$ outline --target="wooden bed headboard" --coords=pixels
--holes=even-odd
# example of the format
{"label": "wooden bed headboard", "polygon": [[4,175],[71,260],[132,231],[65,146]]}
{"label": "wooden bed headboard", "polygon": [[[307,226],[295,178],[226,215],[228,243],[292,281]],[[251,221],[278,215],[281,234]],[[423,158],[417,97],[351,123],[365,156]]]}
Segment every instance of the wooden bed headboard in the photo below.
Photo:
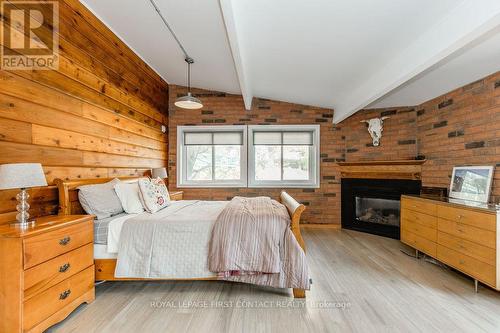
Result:
{"label": "wooden bed headboard", "polygon": [[54,181],[58,188],[59,200],[59,215],[73,215],[86,214],[81,205],[78,199],[78,192],[77,187],[85,185],[98,184],[105,183],[117,178],[124,182],[135,182],[141,179],[147,177],[117,177],[113,178],[82,179],[70,180],[54,179]]}

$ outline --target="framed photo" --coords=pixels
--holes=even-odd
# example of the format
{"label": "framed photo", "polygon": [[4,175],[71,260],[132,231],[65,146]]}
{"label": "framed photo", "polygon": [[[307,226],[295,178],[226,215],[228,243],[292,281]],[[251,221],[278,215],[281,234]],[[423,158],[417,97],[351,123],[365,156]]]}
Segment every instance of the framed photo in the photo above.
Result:
{"label": "framed photo", "polygon": [[476,201],[484,203],[488,203],[492,183],[494,167],[492,166],[465,166],[463,167],[454,167],[451,180],[449,197],[453,198]]}

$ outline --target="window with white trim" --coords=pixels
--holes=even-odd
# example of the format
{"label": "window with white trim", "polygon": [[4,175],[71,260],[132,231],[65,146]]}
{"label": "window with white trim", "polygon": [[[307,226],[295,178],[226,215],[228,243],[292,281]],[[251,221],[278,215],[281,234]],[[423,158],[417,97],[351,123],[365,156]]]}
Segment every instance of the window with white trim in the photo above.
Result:
{"label": "window with white trim", "polygon": [[249,149],[248,183],[249,187],[319,187],[319,143],[320,125],[253,125],[248,127]]}
{"label": "window with white trim", "polygon": [[178,186],[183,187],[246,187],[247,181],[247,171],[246,126],[179,126],[177,135],[178,163]]}
{"label": "window with white trim", "polygon": [[178,187],[248,187],[278,187],[319,188],[320,125],[272,125],[224,126],[177,126],[177,167]]}

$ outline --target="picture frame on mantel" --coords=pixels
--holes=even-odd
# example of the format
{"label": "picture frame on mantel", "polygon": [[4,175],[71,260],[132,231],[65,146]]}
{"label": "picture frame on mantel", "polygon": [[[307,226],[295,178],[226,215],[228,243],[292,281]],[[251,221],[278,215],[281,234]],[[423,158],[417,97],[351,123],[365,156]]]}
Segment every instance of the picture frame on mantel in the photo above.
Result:
{"label": "picture frame on mantel", "polygon": [[488,203],[490,195],[493,177],[494,166],[460,166],[458,167],[454,167],[450,183],[449,197],[451,198],[474,201],[482,203]]}

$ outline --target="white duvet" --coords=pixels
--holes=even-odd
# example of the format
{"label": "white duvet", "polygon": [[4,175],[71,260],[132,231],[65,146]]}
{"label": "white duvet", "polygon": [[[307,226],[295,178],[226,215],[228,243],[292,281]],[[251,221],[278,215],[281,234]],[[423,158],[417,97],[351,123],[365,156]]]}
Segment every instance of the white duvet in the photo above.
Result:
{"label": "white duvet", "polygon": [[118,253],[120,247],[134,247],[134,244],[120,244],[120,236],[124,223],[129,219],[139,216],[149,219],[160,219],[163,225],[161,233],[158,237],[162,237],[162,247],[166,248],[167,257],[161,259],[166,264],[162,271],[162,278],[192,278],[213,277],[214,273],[208,271],[208,245],[213,224],[220,213],[227,204],[227,201],[198,201],[184,200],[182,201],[173,201],[169,206],[154,214],[147,213],[131,214],[116,219],[110,222],[108,231],[107,248],[107,253]]}

